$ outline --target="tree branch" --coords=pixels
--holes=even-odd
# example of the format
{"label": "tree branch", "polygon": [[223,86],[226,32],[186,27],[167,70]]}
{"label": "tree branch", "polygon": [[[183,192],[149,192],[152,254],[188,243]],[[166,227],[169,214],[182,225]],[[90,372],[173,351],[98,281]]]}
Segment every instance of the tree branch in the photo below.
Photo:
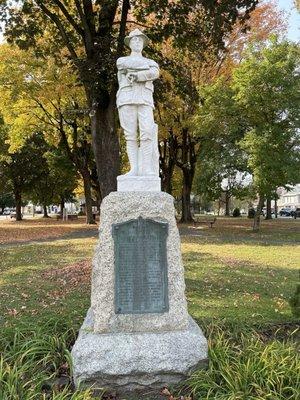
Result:
{"label": "tree branch", "polygon": [[130,7],[130,0],[123,0],[123,2],[121,14],[121,18],[119,32],[117,50],[117,58],[120,57],[123,51],[124,47],[124,43],[125,33],[126,29],[127,17]]}
{"label": "tree branch", "polygon": [[[131,23],[144,28],[149,28],[147,29],[151,28],[151,26],[144,24],[141,23],[136,21],[131,20],[127,20],[126,23]],[[119,21],[115,21],[114,20],[113,25],[117,25],[122,23],[122,19]]]}
{"label": "tree branch", "polygon": [[57,15],[53,13],[44,5],[42,0],[36,0],[37,4],[41,9],[55,24],[60,32],[63,39],[67,47],[74,62],[78,61],[78,57],[68,37],[67,33],[62,24],[62,23]]}
{"label": "tree branch", "polygon": [[75,4],[82,23],[84,30],[84,35],[83,35],[86,51],[88,55],[91,55],[91,53],[93,46],[93,35],[95,31],[94,20],[94,19],[92,12],[92,8],[90,12],[90,5],[86,3],[85,5],[86,1],[84,1],[84,11],[82,8],[80,2],[80,0],[75,0]]}
{"label": "tree branch", "polygon": [[83,8],[84,12],[91,34],[94,35],[96,31],[95,26],[94,16],[93,9],[93,5],[91,0],[83,0]]}
{"label": "tree branch", "polygon": [[44,106],[37,98],[32,97],[32,98],[42,110],[52,124],[53,122],[51,121],[56,121],[57,124],[60,121],[54,117]]}
{"label": "tree branch", "polygon": [[104,37],[109,33],[114,22],[114,20],[118,6],[119,2],[118,0],[102,0],[101,9],[100,9],[98,18],[99,22],[98,32],[97,32],[100,37]]}
{"label": "tree branch", "polygon": [[59,126],[58,130],[60,134],[61,139],[61,143],[62,143],[68,155],[70,160],[76,165],[74,158],[74,155],[69,145],[65,131],[63,125],[63,119],[61,114],[60,117]]}
{"label": "tree branch", "polygon": [[81,27],[77,24],[75,20],[70,14],[66,8],[61,2],[60,0],[53,0],[53,1],[59,8],[62,12],[63,14],[69,22],[73,27],[78,34],[82,36],[84,32],[83,31]]}

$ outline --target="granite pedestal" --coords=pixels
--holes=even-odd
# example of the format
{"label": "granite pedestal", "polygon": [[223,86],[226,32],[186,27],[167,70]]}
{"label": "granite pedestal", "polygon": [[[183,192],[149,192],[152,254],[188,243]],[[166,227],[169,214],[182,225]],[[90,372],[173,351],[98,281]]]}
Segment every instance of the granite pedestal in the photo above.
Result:
{"label": "granite pedestal", "polygon": [[[124,396],[131,395],[143,396],[147,393],[157,393],[162,387],[175,384],[183,380],[194,370],[205,365],[207,361],[207,342],[200,329],[188,314],[184,291],[185,287],[178,229],[176,224],[173,197],[163,192],[113,192],[103,200],[101,208],[99,239],[93,263],[91,307],[72,351],[74,380],[76,385],[90,386],[115,391]],[[156,245],[163,251],[165,246],[166,262],[166,276],[163,282],[167,282],[167,299],[158,312],[151,312],[147,307],[145,312],[121,312],[116,305],[116,293],[117,272],[122,268],[131,268],[126,259],[130,251],[125,247],[124,260],[116,261],[122,253],[116,253],[117,246],[122,249],[123,242],[119,243],[114,236],[114,227],[131,222],[137,226],[141,222],[144,227],[145,221],[167,227],[165,243],[149,238],[149,245],[153,250]],[[147,296],[152,296],[154,300],[159,298],[159,291],[163,290],[153,274],[148,276],[141,289],[145,294],[141,301],[146,304]],[[139,270],[135,269],[132,279],[127,282],[128,288],[120,286],[121,300],[139,293],[138,287],[134,287],[135,275],[139,275]],[[159,253],[146,252],[145,265],[135,263],[146,271],[160,264]],[[143,241],[143,245],[147,249],[147,242]],[[116,269],[116,262],[120,264]],[[128,248],[134,249],[135,245]],[[158,284],[157,288],[152,286]]]}

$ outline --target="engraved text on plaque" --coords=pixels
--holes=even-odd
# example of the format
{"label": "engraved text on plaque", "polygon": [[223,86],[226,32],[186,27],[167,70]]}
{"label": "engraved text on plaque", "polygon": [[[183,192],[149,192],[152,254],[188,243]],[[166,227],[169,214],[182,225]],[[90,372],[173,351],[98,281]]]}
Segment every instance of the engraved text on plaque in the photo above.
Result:
{"label": "engraved text on plaque", "polygon": [[160,313],[168,311],[167,259],[166,252],[166,243],[168,224],[140,217],[137,219],[113,225],[114,248],[115,262],[115,312],[119,314],[148,313]]}

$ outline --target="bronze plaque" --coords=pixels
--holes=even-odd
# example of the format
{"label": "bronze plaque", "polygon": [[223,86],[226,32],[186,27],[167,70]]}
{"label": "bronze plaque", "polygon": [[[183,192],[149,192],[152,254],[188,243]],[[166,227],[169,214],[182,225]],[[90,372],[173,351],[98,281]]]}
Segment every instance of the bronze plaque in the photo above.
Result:
{"label": "bronze plaque", "polygon": [[153,313],[162,313],[168,311],[168,286],[166,241],[168,232],[168,224],[140,217],[138,219],[129,221],[122,223],[113,225],[114,250],[115,262],[115,312],[118,314]]}

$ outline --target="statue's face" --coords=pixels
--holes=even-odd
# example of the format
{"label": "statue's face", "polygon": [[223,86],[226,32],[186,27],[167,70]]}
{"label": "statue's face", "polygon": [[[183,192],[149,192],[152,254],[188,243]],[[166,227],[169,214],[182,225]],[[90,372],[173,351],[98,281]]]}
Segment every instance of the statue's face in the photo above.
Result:
{"label": "statue's face", "polygon": [[140,36],[135,36],[133,37],[132,37],[129,43],[129,46],[132,51],[137,52],[141,52],[143,50],[144,44],[143,38]]}

